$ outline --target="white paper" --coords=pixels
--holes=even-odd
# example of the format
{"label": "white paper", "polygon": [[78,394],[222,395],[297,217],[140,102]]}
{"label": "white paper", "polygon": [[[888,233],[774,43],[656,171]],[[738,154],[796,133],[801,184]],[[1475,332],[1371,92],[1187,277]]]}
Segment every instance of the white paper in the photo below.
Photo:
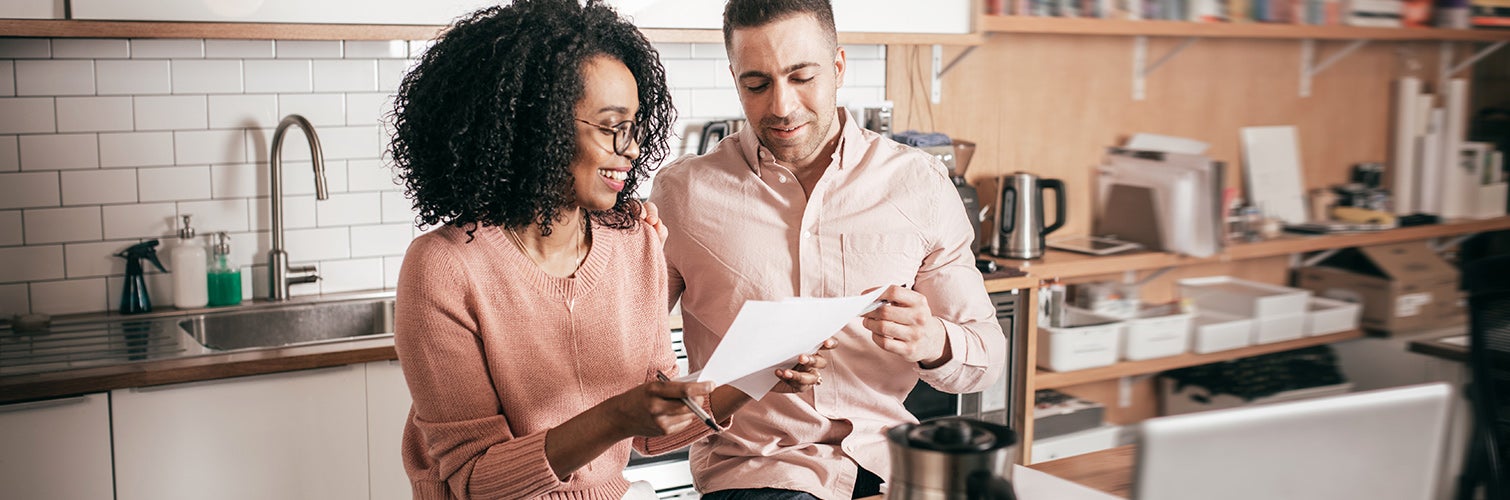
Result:
{"label": "white paper", "polygon": [[1446,218],[1459,218],[1471,216],[1476,203],[1477,183],[1468,172],[1461,168],[1461,149],[1466,133],[1463,126],[1468,120],[1468,89],[1466,80],[1458,78],[1449,80],[1445,86],[1443,97],[1445,115],[1441,129],[1438,171],[1441,180],[1437,187],[1439,191],[1440,215]]}
{"label": "white paper", "polygon": [[1267,216],[1274,217],[1291,224],[1301,224],[1310,220],[1300,175],[1300,157],[1296,128],[1292,126],[1274,126],[1270,127],[1245,127],[1241,129],[1245,169],[1245,180],[1250,202],[1260,207]]}
{"label": "white paper", "polygon": [[[1417,212],[1415,195],[1416,191],[1415,181],[1417,177],[1417,132],[1420,126],[1417,122],[1420,116],[1417,102],[1420,98],[1421,80],[1413,77],[1402,77],[1397,83],[1394,89],[1394,122],[1392,142],[1393,150],[1391,157],[1393,162],[1391,176],[1393,181],[1391,191],[1394,195],[1394,210],[1397,215],[1407,215]],[[1327,214],[1311,214],[1313,218],[1324,219]]]}
{"label": "white paper", "polygon": [[1128,141],[1125,147],[1129,149],[1198,155],[1204,154],[1209,149],[1209,144],[1192,139],[1148,133],[1139,133],[1133,135]]}
{"label": "white paper", "polygon": [[758,401],[780,380],[773,372],[777,367],[794,365],[798,356],[815,351],[822,342],[835,334],[874,302],[887,288],[883,287],[865,295],[833,298],[794,297],[781,301],[746,301],[720,342],[695,380],[712,382],[716,385],[730,384]]}
{"label": "white paper", "polygon": [[1116,500],[1120,498],[1110,494],[1030,468],[1014,464],[1011,480],[1013,484],[1015,493],[1020,500]]}

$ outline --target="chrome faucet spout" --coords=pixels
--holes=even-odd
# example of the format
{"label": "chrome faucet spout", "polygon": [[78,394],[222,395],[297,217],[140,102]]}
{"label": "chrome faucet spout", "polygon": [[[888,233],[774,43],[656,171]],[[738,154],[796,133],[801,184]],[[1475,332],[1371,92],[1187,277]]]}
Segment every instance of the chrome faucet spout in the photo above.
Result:
{"label": "chrome faucet spout", "polygon": [[301,115],[292,114],[283,118],[273,134],[269,162],[270,178],[271,246],[268,252],[269,276],[269,300],[281,301],[289,298],[289,285],[297,283],[309,283],[319,280],[314,266],[288,267],[288,257],[284,247],[284,230],[282,201],[282,150],[284,137],[289,127],[296,126],[303,132],[309,145],[313,167],[317,200],[327,200],[328,196],[322,150],[313,125]]}

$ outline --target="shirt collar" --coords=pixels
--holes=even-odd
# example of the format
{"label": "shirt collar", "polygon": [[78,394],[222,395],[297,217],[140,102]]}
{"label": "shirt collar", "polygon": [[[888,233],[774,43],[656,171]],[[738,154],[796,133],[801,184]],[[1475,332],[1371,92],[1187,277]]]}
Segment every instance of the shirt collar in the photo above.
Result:
{"label": "shirt collar", "polygon": [[[863,132],[854,121],[845,108],[839,107],[836,112],[841,130],[838,147],[834,151],[831,164],[843,170],[859,162],[864,148],[865,137]],[[748,124],[735,135],[739,139],[741,149],[747,164],[753,173],[759,175],[761,165],[767,162],[775,162],[772,153],[764,146],[760,144],[754,124]]]}

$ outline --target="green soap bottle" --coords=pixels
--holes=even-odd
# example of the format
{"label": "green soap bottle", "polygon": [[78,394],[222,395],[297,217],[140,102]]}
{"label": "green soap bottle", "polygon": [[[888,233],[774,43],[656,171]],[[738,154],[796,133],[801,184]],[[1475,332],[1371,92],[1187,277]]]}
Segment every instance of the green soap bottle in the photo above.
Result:
{"label": "green soap bottle", "polygon": [[212,246],[212,259],[208,272],[208,305],[212,307],[238,305],[242,302],[242,283],[240,270],[229,263],[230,246],[228,233],[220,232],[215,235],[215,242]]}

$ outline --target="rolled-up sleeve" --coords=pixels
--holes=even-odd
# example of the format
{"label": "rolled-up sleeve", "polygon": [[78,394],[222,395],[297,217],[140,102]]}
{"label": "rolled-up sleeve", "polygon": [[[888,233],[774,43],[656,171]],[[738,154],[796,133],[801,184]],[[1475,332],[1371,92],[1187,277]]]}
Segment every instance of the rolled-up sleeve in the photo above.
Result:
{"label": "rolled-up sleeve", "polygon": [[1007,343],[980,273],[975,266],[975,255],[971,252],[974,230],[954,187],[947,179],[937,176],[929,187],[937,191],[934,198],[946,201],[936,204],[928,228],[935,230],[929,237],[929,250],[917,274],[915,289],[926,297],[935,317],[942,321],[952,357],[946,364],[930,369],[918,369],[919,378],[939,390],[954,393],[976,392],[989,388],[1005,369]]}

